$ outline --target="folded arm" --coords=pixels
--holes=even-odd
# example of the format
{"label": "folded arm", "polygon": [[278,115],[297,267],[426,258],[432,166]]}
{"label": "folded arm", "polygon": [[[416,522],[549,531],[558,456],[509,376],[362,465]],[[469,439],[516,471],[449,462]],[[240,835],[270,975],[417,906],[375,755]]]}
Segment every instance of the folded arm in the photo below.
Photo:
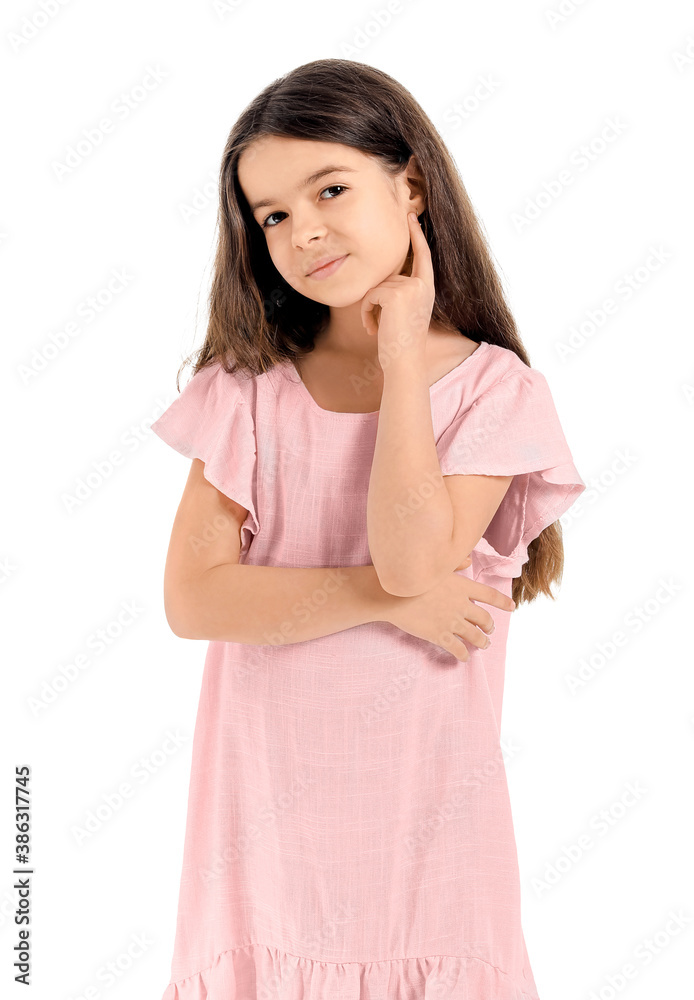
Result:
{"label": "folded arm", "polygon": [[367,527],[370,552],[381,586],[390,594],[403,597],[416,596],[430,589],[452,572],[473,549],[491,521],[512,481],[513,476],[442,475],[435,444],[429,389],[420,367],[404,364],[390,366],[385,376],[367,504]]}
{"label": "folded arm", "polygon": [[227,641],[256,645],[293,643],[316,638],[373,621],[385,621],[394,598],[381,588],[373,566],[310,568],[287,568],[239,564],[241,528],[248,511],[213,487],[204,477],[204,462],[195,458],[173,524],[164,574],[164,606],[169,627],[181,638]]}

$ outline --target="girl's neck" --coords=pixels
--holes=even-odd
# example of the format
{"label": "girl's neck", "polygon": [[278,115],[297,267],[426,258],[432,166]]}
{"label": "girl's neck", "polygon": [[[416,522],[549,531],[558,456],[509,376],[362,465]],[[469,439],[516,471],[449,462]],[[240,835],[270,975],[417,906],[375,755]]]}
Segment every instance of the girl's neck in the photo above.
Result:
{"label": "girl's neck", "polygon": [[[355,307],[349,307],[350,310],[357,308],[356,316],[346,317],[347,310],[339,310],[340,315],[335,318],[332,314],[325,330],[315,338],[315,345],[312,354],[328,355],[358,362],[378,364],[378,346],[375,338],[368,335],[361,325],[360,308],[358,302]],[[462,339],[461,334],[455,327],[432,322],[429,328],[430,347],[436,351],[440,350],[444,352],[450,347],[455,350]],[[436,338],[435,345],[432,338]]]}

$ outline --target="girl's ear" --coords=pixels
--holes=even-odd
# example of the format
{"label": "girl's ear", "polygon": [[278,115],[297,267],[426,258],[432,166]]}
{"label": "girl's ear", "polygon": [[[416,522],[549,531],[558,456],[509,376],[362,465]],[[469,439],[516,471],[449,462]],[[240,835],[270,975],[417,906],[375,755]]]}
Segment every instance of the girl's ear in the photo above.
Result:
{"label": "girl's ear", "polygon": [[[407,164],[398,177],[398,182],[403,182],[405,186],[402,190],[404,196],[404,200],[409,202],[408,211],[416,211],[418,218],[426,208],[426,198],[427,186],[415,155],[412,154]],[[416,198],[419,202],[418,206],[411,204]]]}

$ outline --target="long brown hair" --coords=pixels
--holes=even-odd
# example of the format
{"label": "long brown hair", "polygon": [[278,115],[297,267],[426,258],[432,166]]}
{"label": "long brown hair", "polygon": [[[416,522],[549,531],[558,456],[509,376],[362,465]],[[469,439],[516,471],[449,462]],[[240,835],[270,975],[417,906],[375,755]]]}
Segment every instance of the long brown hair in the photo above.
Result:
{"label": "long brown hair", "polygon": [[[414,154],[426,183],[426,206],[419,218],[430,248],[435,276],[435,298],[431,321],[459,330],[470,338],[511,349],[526,365],[530,364],[492,260],[490,249],[455,164],[430,119],[407,89],[380,69],[349,60],[330,58],[308,62],[270,83],[242,112],[227,138],[219,175],[218,237],[209,302],[209,320],[204,344],[178,369],[193,361],[195,372],[217,360],[231,373],[243,370],[257,376],[285,359],[296,360],[313,349],[316,336],[328,325],[329,307],[301,295],[282,278],[271,260],[262,230],[255,222],[238,181],[238,163],[241,153],[260,137],[269,135],[341,143],[377,158],[384,170],[394,175],[400,172]],[[540,592],[554,598],[550,584],[561,581],[564,556],[560,521],[545,528],[529,547],[529,560],[513,583],[512,596],[517,605],[531,602]]]}

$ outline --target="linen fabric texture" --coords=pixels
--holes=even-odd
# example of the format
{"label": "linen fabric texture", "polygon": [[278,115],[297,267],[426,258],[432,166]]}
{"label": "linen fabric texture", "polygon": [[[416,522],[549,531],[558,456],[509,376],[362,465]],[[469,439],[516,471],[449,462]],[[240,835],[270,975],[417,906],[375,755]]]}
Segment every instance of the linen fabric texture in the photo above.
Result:
{"label": "linen fabric texture", "polygon": [[[292,642],[271,629],[263,645],[210,641],[207,647],[194,735],[183,861],[171,977],[161,1000],[539,1000],[521,926],[519,870],[500,733],[509,613],[487,605],[496,626],[489,649],[467,646],[471,659],[461,662],[444,649],[383,622],[369,623],[308,641]],[[327,600],[336,580],[330,569],[370,564],[366,525],[366,502],[379,413],[337,413],[318,407],[289,361],[261,375],[229,374],[216,362],[197,373],[152,427],[159,437],[183,456],[203,460],[205,478],[248,511],[242,530],[241,563],[286,567],[326,567],[326,584],[311,600]],[[508,594],[528,557],[529,543],[568,510],[586,487],[571,458],[547,380],[508,349],[483,341],[467,359],[430,387],[432,422],[442,474],[513,475],[511,486],[462,574]],[[296,622],[311,609],[297,601]],[[532,670],[530,657],[515,669]]]}

